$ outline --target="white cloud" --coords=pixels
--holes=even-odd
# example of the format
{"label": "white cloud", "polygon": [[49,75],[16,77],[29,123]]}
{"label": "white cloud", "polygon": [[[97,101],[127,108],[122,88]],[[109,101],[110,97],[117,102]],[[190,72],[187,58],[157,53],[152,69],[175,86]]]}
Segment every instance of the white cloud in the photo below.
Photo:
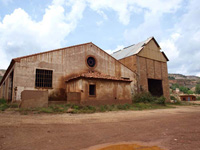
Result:
{"label": "white cloud", "polygon": [[56,6],[60,6],[65,4],[65,0],[53,0],[52,3],[52,4]]}
{"label": "white cloud", "polygon": [[118,45],[115,49],[111,50],[112,49],[104,50],[109,54],[111,54],[116,51],[124,48],[126,46],[120,45]]}
{"label": "white cloud", "polygon": [[174,73],[172,72],[179,73],[183,73],[188,74],[199,75],[200,73],[200,65],[199,61],[200,55],[200,22],[199,17],[200,11],[199,9],[200,5],[198,1],[199,0],[193,0],[189,1],[186,9],[186,13],[180,17],[180,19],[171,30],[171,31],[176,33],[169,37],[165,37],[165,40],[162,40],[161,45],[162,43],[162,48],[169,54],[166,54],[173,59],[168,63],[169,65],[169,72]]}
{"label": "white cloud", "polygon": [[127,25],[130,21],[131,12],[134,10],[133,7],[129,7],[130,1],[126,0],[94,0],[96,1],[92,0],[87,0],[87,1],[89,4],[90,8],[98,12],[99,12],[103,13],[103,9],[104,11],[107,10],[113,10],[118,13],[119,20],[122,24]]}
{"label": "white cloud", "polygon": [[86,0],[89,4],[90,8],[98,12],[100,11],[102,12],[106,10],[111,10],[115,11],[118,15],[119,20],[122,24],[126,25],[129,24],[131,15],[134,13],[141,13],[143,9],[144,11],[145,9],[146,15],[149,15],[151,12],[155,16],[165,13],[173,12],[177,10],[180,6],[178,5],[183,1],[181,0],[167,0],[169,1],[163,0],[139,0],[96,0]]}
{"label": "white cloud", "polygon": [[65,42],[65,37],[71,32],[75,29],[78,22],[82,17],[82,13],[84,9],[84,4],[80,1],[73,1],[71,4],[72,9],[69,13],[65,13],[64,5],[64,1],[60,0],[61,1],[53,1],[52,5],[45,9],[45,13],[41,21],[37,22],[32,19],[29,14],[22,9],[21,8],[15,9],[13,13],[4,17],[0,23],[0,51],[1,53],[0,58],[1,62],[0,64],[0,68],[7,68],[8,62],[14,57],[16,57],[34,53],[46,50],[62,47],[62,43]]}
{"label": "white cloud", "polygon": [[172,40],[176,41],[180,38],[180,34],[179,33],[175,33],[171,35]]}
{"label": "white cloud", "polygon": [[167,0],[169,1],[161,0],[148,0],[150,1],[141,0],[136,2],[137,6],[143,9],[144,17],[144,21],[138,26],[131,29],[127,29],[124,33],[124,36],[125,38],[129,43],[130,44],[144,40],[144,38],[147,38],[153,36],[157,38],[161,38],[163,35],[163,29],[161,25],[162,20],[161,20],[164,14],[169,13],[175,12],[179,7],[180,9],[180,5],[182,1],[183,0]]}
{"label": "white cloud", "polygon": [[101,26],[103,23],[103,21],[98,21],[96,22],[97,26]]}
{"label": "white cloud", "polygon": [[75,26],[77,22],[77,21],[81,19],[82,19],[84,10],[85,10],[86,4],[84,0],[69,0],[71,1],[67,2],[67,5],[72,6],[71,12],[70,13],[66,15],[68,21],[72,22]]}
{"label": "white cloud", "polygon": [[8,5],[8,4],[13,2],[13,0],[0,0],[4,5]]}
{"label": "white cloud", "polygon": [[170,61],[174,61],[178,58],[176,57],[179,57],[179,52],[176,46],[175,47],[175,42],[177,41],[180,36],[180,34],[176,33],[175,33],[171,35],[171,38],[166,40],[162,41],[159,43],[162,49],[165,53],[169,59]]}
{"label": "white cloud", "polygon": [[97,13],[101,15],[105,21],[106,20],[108,19],[108,18],[106,14],[102,11],[101,10],[97,10]]}

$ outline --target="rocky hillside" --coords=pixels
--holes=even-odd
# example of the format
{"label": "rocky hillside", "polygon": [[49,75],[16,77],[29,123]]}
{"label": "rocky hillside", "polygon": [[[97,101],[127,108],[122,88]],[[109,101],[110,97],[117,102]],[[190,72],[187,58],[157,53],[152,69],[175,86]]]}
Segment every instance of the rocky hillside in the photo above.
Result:
{"label": "rocky hillside", "polygon": [[0,82],[6,70],[0,69]]}
{"label": "rocky hillside", "polygon": [[169,81],[169,85],[171,86],[173,84],[178,84],[178,85],[186,87],[191,89],[195,87],[198,82],[199,84],[200,80],[200,77],[196,76],[187,76],[180,74],[170,74],[168,75]]}

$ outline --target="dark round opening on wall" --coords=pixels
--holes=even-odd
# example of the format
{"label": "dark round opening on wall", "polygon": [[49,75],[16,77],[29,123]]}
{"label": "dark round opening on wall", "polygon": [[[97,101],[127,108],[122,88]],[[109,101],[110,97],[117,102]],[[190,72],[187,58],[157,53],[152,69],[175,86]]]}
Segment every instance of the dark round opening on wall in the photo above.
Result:
{"label": "dark round opening on wall", "polygon": [[87,59],[87,63],[89,67],[94,67],[96,65],[96,61],[94,57],[88,57]]}

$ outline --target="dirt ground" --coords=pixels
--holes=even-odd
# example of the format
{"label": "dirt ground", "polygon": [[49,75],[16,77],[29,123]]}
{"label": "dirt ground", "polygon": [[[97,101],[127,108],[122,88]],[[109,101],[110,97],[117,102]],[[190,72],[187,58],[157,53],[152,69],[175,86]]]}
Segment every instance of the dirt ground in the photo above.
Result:
{"label": "dirt ground", "polygon": [[0,113],[0,150],[83,150],[93,150],[98,149],[94,146],[100,147],[103,145],[113,143],[122,143],[126,142],[147,145],[158,146],[164,149],[177,150],[200,150],[200,106],[183,106],[172,109],[149,110],[145,111],[124,111],[88,114],[37,114],[21,115],[15,112],[7,111],[3,113]]}

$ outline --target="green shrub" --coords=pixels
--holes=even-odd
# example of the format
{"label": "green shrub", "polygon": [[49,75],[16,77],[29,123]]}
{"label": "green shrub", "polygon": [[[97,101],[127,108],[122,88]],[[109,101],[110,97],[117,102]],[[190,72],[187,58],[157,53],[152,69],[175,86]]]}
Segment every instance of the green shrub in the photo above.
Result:
{"label": "green shrub", "polygon": [[167,99],[163,96],[159,97],[152,96],[149,92],[141,92],[143,93],[135,94],[133,98],[133,103],[153,103],[163,105],[165,105],[165,100]]}
{"label": "green shrub", "polygon": [[40,108],[40,112],[47,113],[51,113],[56,112],[49,107],[47,108]]}
{"label": "green shrub", "polygon": [[74,104],[73,106],[72,104],[72,109],[77,109],[77,110],[81,107],[79,106]]}
{"label": "green shrub", "polygon": [[79,112],[86,113],[92,113],[96,111],[96,108],[93,106],[83,106],[80,110],[79,108]]}
{"label": "green shrub", "polygon": [[8,105],[6,100],[4,99],[0,99],[0,111],[4,111],[9,108],[9,105]]}
{"label": "green shrub", "polygon": [[182,86],[179,87],[179,88],[181,92],[184,92],[182,93],[188,94],[188,92],[190,89],[186,87]]}
{"label": "green shrub", "polygon": [[200,86],[199,82],[196,86],[195,91],[196,94],[200,94]]}
{"label": "green shrub", "polygon": [[171,76],[168,76],[168,79],[171,80],[175,80],[175,77]]}
{"label": "green shrub", "polygon": [[173,100],[177,100],[174,96],[170,96],[170,99]]}
{"label": "green shrub", "polygon": [[108,106],[106,105],[101,105],[99,109],[100,112],[104,112],[108,110]]}
{"label": "green shrub", "polygon": [[174,104],[181,105],[182,104],[180,100],[179,102],[178,100],[174,102]]}
{"label": "green shrub", "polygon": [[165,105],[165,100],[167,99],[163,96],[157,98],[156,99],[155,103],[158,104]]}
{"label": "green shrub", "polygon": [[199,96],[195,98],[197,99],[195,100],[200,100],[200,96]]}
{"label": "green shrub", "polygon": [[9,108],[9,106],[6,102],[6,104],[0,104],[0,111],[4,111]]}
{"label": "green shrub", "polygon": [[10,106],[10,108],[18,108],[19,107],[17,103],[11,103]]}
{"label": "green shrub", "polygon": [[174,96],[170,96],[170,99],[173,100],[174,105],[175,104],[179,104],[177,105],[181,104],[179,100],[175,97]]}
{"label": "green shrub", "polygon": [[129,104],[125,104],[121,105],[117,105],[117,108],[120,110],[126,110],[130,109],[131,105]]}
{"label": "green shrub", "polygon": [[137,94],[136,93],[133,97],[133,101],[132,99],[133,103],[145,103],[154,102],[155,101],[155,97],[154,97],[148,92],[142,92]]}
{"label": "green shrub", "polygon": [[193,94],[194,92],[190,90],[189,91],[188,89],[187,94]]}
{"label": "green shrub", "polygon": [[172,84],[172,87],[171,85],[170,89],[175,90],[177,89],[175,88],[179,88],[179,85],[177,84]]}
{"label": "green shrub", "polygon": [[0,99],[0,104],[6,104],[8,102],[4,99]]}

